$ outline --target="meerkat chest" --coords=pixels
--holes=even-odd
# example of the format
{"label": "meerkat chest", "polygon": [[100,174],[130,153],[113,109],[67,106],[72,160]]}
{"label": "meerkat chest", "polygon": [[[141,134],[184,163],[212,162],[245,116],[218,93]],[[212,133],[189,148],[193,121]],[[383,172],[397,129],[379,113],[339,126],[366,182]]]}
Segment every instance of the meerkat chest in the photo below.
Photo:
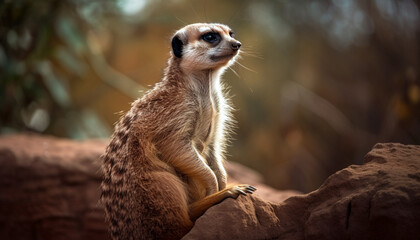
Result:
{"label": "meerkat chest", "polygon": [[219,121],[219,113],[220,109],[216,100],[214,96],[210,95],[200,97],[199,101],[199,105],[197,111],[198,112],[197,117],[195,130],[194,139],[193,139],[197,146],[197,150],[202,151],[211,143],[214,139],[215,132],[218,127]]}

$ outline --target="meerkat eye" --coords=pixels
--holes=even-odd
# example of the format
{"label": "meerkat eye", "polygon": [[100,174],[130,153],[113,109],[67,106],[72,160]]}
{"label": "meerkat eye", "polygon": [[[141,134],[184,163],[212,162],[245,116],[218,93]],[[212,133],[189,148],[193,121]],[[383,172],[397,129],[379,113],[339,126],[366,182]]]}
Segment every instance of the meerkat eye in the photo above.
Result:
{"label": "meerkat eye", "polygon": [[216,33],[210,32],[205,34],[200,37],[205,41],[210,43],[214,43],[214,42],[218,41],[218,40],[220,37],[220,35]]}
{"label": "meerkat eye", "polygon": [[235,33],[232,31],[229,32],[230,37],[234,38],[235,37]]}

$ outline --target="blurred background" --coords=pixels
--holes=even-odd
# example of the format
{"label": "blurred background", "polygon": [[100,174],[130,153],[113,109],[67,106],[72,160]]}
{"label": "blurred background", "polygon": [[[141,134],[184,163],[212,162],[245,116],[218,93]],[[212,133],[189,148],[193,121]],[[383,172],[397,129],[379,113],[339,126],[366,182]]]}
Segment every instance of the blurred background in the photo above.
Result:
{"label": "blurred background", "polygon": [[275,1],[253,0],[136,0],[2,0],[0,6],[0,134],[30,131],[74,139],[107,138],[112,134],[114,122],[118,120],[120,111],[128,111],[131,102],[160,80],[169,55],[171,34],[184,25],[196,22],[216,22],[225,23],[235,30],[237,37],[243,44],[242,57],[232,70],[226,72],[224,79],[230,87],[236,109],[235,117],[238,122],[235,136],[229,148],[229,160],[239,162],[263,173],[266,183],[281,189],[294,189],[306,192],[314,190],[332,173],[351,164],[361,164],[365,154],[378,142],[398,142],[408,144],[420,144],[420,28],[419,1],[409,0],[281,0]]}

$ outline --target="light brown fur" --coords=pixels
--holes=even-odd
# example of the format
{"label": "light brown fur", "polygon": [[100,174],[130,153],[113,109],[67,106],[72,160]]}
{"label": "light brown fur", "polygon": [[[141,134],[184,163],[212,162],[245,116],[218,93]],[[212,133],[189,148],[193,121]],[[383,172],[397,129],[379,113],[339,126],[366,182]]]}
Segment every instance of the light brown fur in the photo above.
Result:
{"label": "light brown fur", "polygon": [[[231,64],[239,51],[240,43],[232,37],[228,27],[220,24],[193,24],[185,27],[177,32],[174,37],[182,43],[182,56],[175,56],[177,47],[173,45],[173,53],[170,58],[162,81],[158,84],[142,98],[135,101],[131,109],[117,124],[110,143],[106,150],[103,166],[104,178],[102,185],[102,200],[105,206],[106,215],[111,227],[111,234],[114,239],[179,239],[191,229],[195,220],[199,217],[210,207],[229,197],[236,198],[241,194],[251,193],[256,189],[248,185],[240,185],[226,188],[226,172],[223,166],[224,157],[223,153],[226,143],[228,128],[230,122],[230,106],[224,96],[220,76],[226,67]],[[217,45],[203,40],[202,35],[210,31],[217,33],[221,38]]]}

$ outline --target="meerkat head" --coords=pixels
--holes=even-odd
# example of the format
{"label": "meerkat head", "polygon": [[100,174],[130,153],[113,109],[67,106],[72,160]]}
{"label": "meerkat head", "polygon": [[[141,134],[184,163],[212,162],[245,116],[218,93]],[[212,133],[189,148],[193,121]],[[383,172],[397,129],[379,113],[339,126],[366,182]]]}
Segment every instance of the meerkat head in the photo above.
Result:
{"label": "meerkat head", "polygon": [[238,40],[236,40],[233,31],[228,26],[221,24],[210,24],[198,23],[185,26],[185,27],[177,31],[172,39],[172,53],[174,58],[180,59],[180,65],[182,69],[186,71],[219,69],[231,65],[234,61],[239,52],[241,44]]}

